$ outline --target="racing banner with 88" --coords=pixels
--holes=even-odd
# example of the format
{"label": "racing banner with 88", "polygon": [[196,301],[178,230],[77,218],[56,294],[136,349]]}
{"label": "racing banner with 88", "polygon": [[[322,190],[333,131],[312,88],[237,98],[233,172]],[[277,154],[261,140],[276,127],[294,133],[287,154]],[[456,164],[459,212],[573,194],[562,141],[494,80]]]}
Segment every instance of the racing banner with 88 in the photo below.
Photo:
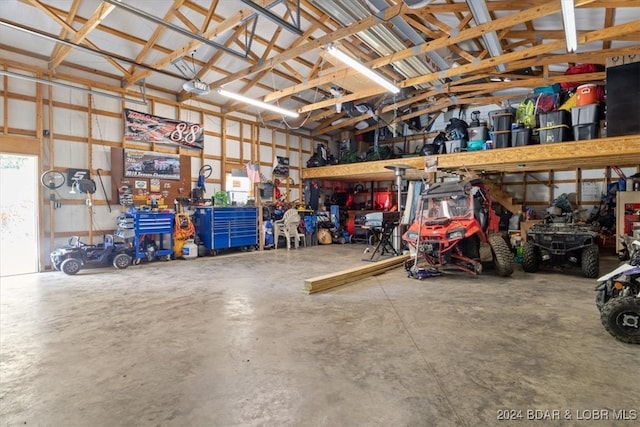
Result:
{"label": "racing banner with 88", "polygon": [[125,109],[125,125],[124,138],[128,141],[134,141],[151,142],[167,144],[180,145],[187,147],[202,149],[204,141],[204,132],[203,125],[177,120],[165,118],[129,109]]}

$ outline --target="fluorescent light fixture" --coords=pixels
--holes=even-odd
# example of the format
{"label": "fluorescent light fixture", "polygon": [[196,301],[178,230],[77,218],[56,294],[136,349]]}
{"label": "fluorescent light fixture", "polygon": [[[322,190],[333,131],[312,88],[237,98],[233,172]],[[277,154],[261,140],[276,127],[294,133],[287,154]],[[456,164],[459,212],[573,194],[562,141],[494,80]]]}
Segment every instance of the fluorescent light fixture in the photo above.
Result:
{"label": "fluorescent light fixture", "polygon": [[577,37],[575,16],[574,1],[572,0],[561,0],[563,22],[564,26],[566,41],[566,48],[568,52],[575,52],[577,49]]}
{"label": "fluorescent light fixture", "polygon": [[341,51],[333,44],[326,45],[327,52],[339,60],[367,77],[384,88],[393,93],[396,94],[400,92],[400,88],[377,73]]}
{"label": "fluorescent light fixture", "polygon": [[242,95],[219,88],[217,91],[220,95],[264,109],[279,113],[280,114],[295,118],[299,117],[299,113],[289,110],[270,104],[261,101],[246,97]]}
{"label": "fluorescent light fixture", "polygon": [[[467,4],[477,26],[478,25],[485,24],[492,21],[485,0],[466,0]],[[503,54],[503,50],[499,40],[495,31],[482,33],[482,36],[484,43],[491,57],[498,57]],[[505,64],[497,64],[496,69],[500,72],[505,72],[506,68]]]}

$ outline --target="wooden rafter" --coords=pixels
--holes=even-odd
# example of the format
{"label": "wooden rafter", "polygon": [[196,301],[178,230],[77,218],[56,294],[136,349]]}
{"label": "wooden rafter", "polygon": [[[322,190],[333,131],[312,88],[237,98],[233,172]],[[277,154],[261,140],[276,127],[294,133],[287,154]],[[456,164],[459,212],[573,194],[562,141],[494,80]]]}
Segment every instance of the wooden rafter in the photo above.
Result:
{"label": "wooden rafter", "polygon": [[[64,18],[59,15],[55,9],[36,0],[20,0],[23,2],[39,9],[43,12],[70,34],[76,34],[76,30],[71,25],[66,22]],[[128,74],[126,70],[118,63],[112,59],[108,58],[106,60],[116,68],[121,71],[123,75],[127,76]],[[84,43],[88,46],[99,51],[99,48],[85,39]],[[57,55],[63,52],[62,47],[57,51]],[[83,22],[87,23],[88,19]],[[66,14],[68,17],[70,14]]]}
{"label": "wooden rafter", "polygon": [[[564,41],[554,41],[554,42],[532,47],[514,52],[505,53],[499,57],[488,58],[473,64],[466,64],[438,73],[434,73],[406,80],[401,83],[401,87],[407,87],[432,82],[443,77],[451,77],[469,74],[489,69],[500,63],[507,64],[520,60],[535,57],[547,53],[564,49]],[[602,30],[592,31],[583,36],[582,41],[584,43],[596,41],[614,37],[619,34],[624,34],[630,32],[636,31],[640,25],[640,21],[634,21]],[[345,101],[360,99],[361,95],[372,96],[378,94],[384,93],[384,89],[375,87],[355,94],[351,94],[344,97]],[[320,102],[304,106],[299,109],[300,112],[305,112],[327,107],[329,101],[320,101]]]}
{"label": "wooden rafter", "polygon": [[[65,20],[69,26],[71,26],[76,15],[80,4],[81,0],[74,0],[71,7],[70,6],[69,12]],[[69,33],[69,32],[64,26],[60,32],[59,37],[64,40]],[[57,55],[62,45],[57,44],[54,49],[51,55],[53,58]]]}
{"label": "wooden rafter", "polygon": [[[113,5],[101,2],[91,17],[87,21],[80,30],[74,31],[70,41],[74,43],[81,43],[111,12],[115,7]],[[50,62],[50,68],[55,69],[65,58],[71,51],[71,47],[67,46],[62,46]]]}
{"label": "wooden rafter", "polygon": [[[159,38],[166,29],[165,27],[161,26],[157,26],[145,44],[136,57],[136,62],[140,62],[144,61],[149,53],[156,43]],[[185,0],[174,0],[171,8],[165,15],[163,19],[165,20],[169,20],[175,11],[183,4]],[[136,69],[132,66],[129,72],[133,73]]]}
{"label": "wooden rafter", "polygon": [[[252,14],[251,9],[241,9],[236,14],[220,23],[203,34],[204,38],[212,39],[241,23],[244,19]],[[201,46],[202,42],[195,40],[191,41],[177,49],[174,50],[163,58],[151,65],[153,68],[162,69],[169,65],[173,60],[185,55]],[[134,75],[127,81],[127,85],[146,77],[152,72],[145,70]],[[268,0],[256,0],[256,4],[263,6],[268,3]]]}
{"label": "wooden rafter", "polygon": [[[336,114],[335,99],[328,90],[335,85],[344,87],[343,103],[367,102],[375,107],[376,115],[389,116],[389,112],[396,111],[390,124],[456,104],[462,106],[502,99],[491,95],[498,90],[518,87],[529,88],[576,79],[564,75],[561,70],[573,63],[605,64],[608,57],[634,53],[640,41],[640,33],[620,24],[620,8],[640,8],[640,0],[574,0],[582,18],[586,11],[595,10],[602,17],[594,28],[580,28],[578,53],[565,53],[564,31],[559,23],[560,0],[493,0],[485,2],[493,21],[477,26],[466,2],[459,0],[440,0],[418,9],[409,9],[402,0],[386,1],[387,9],[376,13],[373,3],[368,1],[369,16],[342,26],[343,19],[317,0],[299,0],[302,36],[284,37],[276,25],[264,25],[252,35],[252,50],[242,35],[246,22],[259,16],[249,8],[238,10],[221,1],[172,0],[163,2],[161,8],[145,8],[150,14],[235,51],[247,52],[246,59],[237,58],[222,49],[202,49],[194,60],[197,78],[210,83],[212,89],[232,82],[235,91],[243,93],[267,93],[261,100],[295,105],[301,116],[296,122],[313,136],[329,135],[333,137],[342,130],[354,131],[354,125],[363,118]],[[83,16],[82,1],[18,0],[42,12],[40,18],[56,23],[55,37],[61,41],[49,52],[51,67],[61,68],[117,80],[125,89],[144,77],[149,88],[175,97],[182,102],[195,96],[182,90],[179,75],[170,63],[178,57],[189,57],[200,45],[200,41],[176,42],[176,37],[167,37],[169,28],[157,23],[155,27],[127,31],[124,19],[103,21],[109,10],[105,2],[96,2],[96,10]],[[334,41],[367,65],[397,82],[403,91],[391,102],[381,102],[386,92],[372,84],[368,84],[354,71],[324,54],[321,48]],[[397,34],[402,30],[396,25],[400,18],[425,38],[424,42],[398,36],[404,47],[392,47],[393,54],[381,54],[385,47],[375,44],[360,32],[367,31],[370,35],[383,26]],[[104,53],[106,63],[85,65],[68,54],[73,47],[64,45],[66,39]],[[230,101],[224,101],[214,92],[197,99],[214,104],[228,114],[239,112],[255,115],[255,109]],[[496,32],[505,53],[491,58],[482,38],[486,32]],[[90,43],[96,29],[117,41],[105,50]],[[400,67],[398,63],[409,59],[428,63],[431,74]],[[435,67],[430,58],[432,52],[441,56],[448,66]],[[271,0],[254,0],[259,6],[284,9]],[[581,76],[580,81],[602,81],[602,74]],[[262,113],[260,118],[266,122],[281,118],[276,114]],[[26,54],[19,46],[3,46],[4,51]],[[35,60],[48,60],[39,51],[30,53]],[[166,86],[159,82],[157,72],[168,75]],[[497,76],[512,80],[498,84],[489,79]],[[495,64],[505,64],[507,71],[497,72]],[[638,18],[636,10],[631,18],[625,13],[625,21]],[[331,124],[341,116],[348,118],[339,124]],[[522,69],[532,70],[532,75],[520,75]],[[53,35],[40,30],[40,36]]]}
{"label": "wooden rafter", "polygon": [[[610,27],[614,25],[614,19],[615,13],[614,9],[610,8],[606,8],[608,9],[605,9],[604,28]],[[604,40],[603,43],[602,48],[605,49],[610,49],[611,47],[611,40]]]}
{"label": "wooden rafter", "polygon": [[[214,87],[222,86],[238,79],[252,74],[265,69],[272,68],[283,62],[323,46],[331,42],[339,40],[352,34],[372,27],[377,24],[378,18],[373,16],[357,22],[350,26],[339,29],[334,32],[297,46],[269,59],[263,63],[255,65],[235,73],[233,77],[224,78],[212,83]],[[385,9],[384,18],[387,19],[397,15],[404,7],[403,3]]]}
{"label": "wooden rafter", "polygon": [[219,0],[213,0],[211,3],[204,16],[203,24],[200,32],[205,33],[207,32],[209,26],[213,19],[215,11],[218,5]]}

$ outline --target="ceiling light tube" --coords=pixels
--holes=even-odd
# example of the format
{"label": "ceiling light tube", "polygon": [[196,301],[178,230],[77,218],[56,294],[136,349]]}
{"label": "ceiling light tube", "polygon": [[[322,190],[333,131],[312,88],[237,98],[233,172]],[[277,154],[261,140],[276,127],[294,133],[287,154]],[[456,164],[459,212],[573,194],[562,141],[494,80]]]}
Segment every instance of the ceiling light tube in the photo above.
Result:
{"label": "ceiling light tube", "polygon": [[264,109],[265,109],[284,115],[295,118],[299,117],[299,114],[297,112],[289,110],[270,104],[261,101],[246,97],[242,95],[219,88],[217,91],[220,95]]}
{"label": "ceiling light tube", "polygon": [[326,48],[327,52],[339,60],[367,77],[384,88],[393,93],[396,94],[400,92],[400,88],[395,85],[371,69],[366,67],[356,60],[338,49],[334,44],[329,44]]}
{"label": "ceiling light tube", "polygon": [[561,0],[563,22],[564,26],[566,41],[566,47],[568,52],[575,52],[577,49],[577,37],[575,15],[574,4],[574,0]]}

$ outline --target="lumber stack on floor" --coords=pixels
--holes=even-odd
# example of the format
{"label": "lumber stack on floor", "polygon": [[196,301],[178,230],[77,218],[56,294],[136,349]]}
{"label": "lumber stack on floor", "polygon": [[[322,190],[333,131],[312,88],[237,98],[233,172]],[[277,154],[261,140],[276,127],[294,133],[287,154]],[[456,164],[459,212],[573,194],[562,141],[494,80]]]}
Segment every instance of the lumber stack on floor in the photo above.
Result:
{"label": "lumber stack on floor", "polygon": [[411,255],[402,255],[393,257],[372,263],[368,262],[364,265],[341,271],[308,279],[305,280],[305,290],[310,294],[322,291],[359,280],[367,277],[380,274],[404,264],[405,260],[409,259]]}

